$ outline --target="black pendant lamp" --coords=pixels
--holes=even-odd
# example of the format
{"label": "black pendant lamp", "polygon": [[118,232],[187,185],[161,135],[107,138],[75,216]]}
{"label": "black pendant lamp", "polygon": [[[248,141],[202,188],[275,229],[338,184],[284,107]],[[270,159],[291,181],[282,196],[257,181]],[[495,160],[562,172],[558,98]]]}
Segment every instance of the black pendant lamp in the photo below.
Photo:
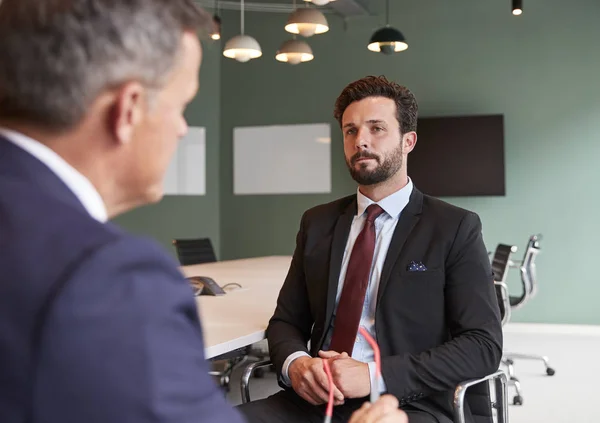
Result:
{"label": "black pendant lamp", "polygon": [[523,1],[521,0],[512,0],[512,14],[516,16],[518,16],[522,14],[523,10]]}
{"label": "black pendant lamp", "polygon": [[218,0],[215,0],[214,11],[212,26],[210,33],[209,31],[209,36],[214,40],[220,40],[221,36],[221,19],[219,15],[219,7]]}
{"label": "black pendant lamp", "polygon": [[389,0],[386,0],[386,26],[376,31],[372,36],[368,45],[368,50],[376,52],[380,52],[388,55],[396,52],[400,52],[407,49],[408,45],[402,33],[398,29],[394,28],[389,25]]}

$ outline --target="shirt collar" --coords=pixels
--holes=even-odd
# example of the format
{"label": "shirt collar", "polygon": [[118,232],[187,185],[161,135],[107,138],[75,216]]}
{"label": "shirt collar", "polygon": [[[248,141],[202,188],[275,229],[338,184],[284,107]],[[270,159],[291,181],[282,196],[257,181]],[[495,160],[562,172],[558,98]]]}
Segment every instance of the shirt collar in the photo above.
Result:
{"label": "shirt collar", "polygon": [[59,155],[51,149],[43,144],[21,133],[3,128],[0,128],[0,134],[14,144],[30,154],[46,165],[73,193],[92,217],[100,222],[104,223],[108,220],[106,207],[100,195],[91,182],[67,162]]}
{"label": "shirt collar", "polygon": [[[408,177],[408,183],[403,188],[384,198],[377,203],[387,214],[394,218],[398,218],[403,209],[404,209],[410,200],[410,196],[413,190],[413,185],[412,180]],[[370,199],[360,192],[360,188],[357,191],[357,198],[358,206],[357,215],[360,216],[364,213],[368,206],[376,202]]]}

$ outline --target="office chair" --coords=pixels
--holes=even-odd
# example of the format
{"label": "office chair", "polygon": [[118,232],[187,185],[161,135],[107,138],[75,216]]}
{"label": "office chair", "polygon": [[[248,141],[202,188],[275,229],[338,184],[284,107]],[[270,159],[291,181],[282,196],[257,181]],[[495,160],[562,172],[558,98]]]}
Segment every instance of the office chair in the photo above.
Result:
{"label": "office chair", "polygon": [[503,244],[499,244],[494,253],[491,262],[494,283],[500,311],[502,326],[503,326],[510,320],[511,312],[508,288],[506,284],[506,280],[511,261],[511,255],[517,251],[517,247]]}
{"label": "office chair", "polygon": [[[511,255],[517,251],[517,247],[504,244],[498,244],[492,258],[491,264],[496,292],[499,305],[502,325],[503,326],[510,320],[511,312],[510,297],[506,281],[508,274],[508,270],[512,264]],[[516,394],[513,398],[513,405],[522,405],[523,401],[522,390],[520,381],[515,375],[511,365],[507,358],[503,355],[501,363],[508,368],[508,384],[515,387]]]}
{"label": "office chair", "polygon": [[217,260],[210,238],[201,238],[197,239],[174,239],[173,244],[175,247],[179,261],[182,266],[189,265],[216,262]]}
{"label": "office chair", "polygon": [[[535,259],[541,250],[539,241],[542,237],[539,235],[532,235],[528,241],[524,256],[522,261],[511,261],[510,268],[518,268],[521,277],[522,285],[522,293],[517,296],[509,296],[509,304],[511,309],[514,310],[521,308],[537,293],[537,288],[538,284]],[[514,368],[514,360],[518,359],[535,360],[543,362],[548,376],[554,376],[555,370],[550,366],[548,357],[540,355],[505,352],[504,354],[503,361],[508,368],[508,377],[516,380]],[[522,397],[520,401],[522,404]]]}
{"label": "office chair", "polygon": [[[200,238],[198,239],[174,239],[173,244],[175,247],[179,261],[182,266],[216,262],[217,260],[210,238]],[[211,370],[209,374],[217,379],[218,383],[225,392],[229,392],[230,388],[230,378],[232,373],[235,368],[243,363],[247,358],[246,349],[234,351],[219,357],[215,357],[211,359]]]}

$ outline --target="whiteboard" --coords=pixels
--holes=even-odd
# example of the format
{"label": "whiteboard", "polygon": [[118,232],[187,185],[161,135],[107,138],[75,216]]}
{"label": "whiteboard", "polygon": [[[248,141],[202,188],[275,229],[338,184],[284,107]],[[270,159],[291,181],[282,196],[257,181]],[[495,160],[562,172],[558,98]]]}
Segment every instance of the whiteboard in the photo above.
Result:
{"label": "whiteboard", "polygon": [[298,125],[281,125],[242,127],[234,128],[234,195],[260,194],[286,194],[331,193],[331,130],[329,124],[300,124]]}
{"label": "whiteboard", "polygon": [[165,195],[206,195],[206,132],[204,127],[190,127],[186,136],[179,141],[178,147],[172,159],[164,179],[164,189]]}

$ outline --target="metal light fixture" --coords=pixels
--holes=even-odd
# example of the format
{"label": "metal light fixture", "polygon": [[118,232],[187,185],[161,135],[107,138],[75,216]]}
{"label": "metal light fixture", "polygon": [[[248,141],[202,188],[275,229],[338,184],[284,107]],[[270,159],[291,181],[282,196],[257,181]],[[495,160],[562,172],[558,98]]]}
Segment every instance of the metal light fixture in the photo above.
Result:
{"label": "metal light fixture", "polygon": [[380,52],[384,54],[391,54],[395,52],[400,52],[406,50],[408,47],[404,36],[398,29],[394,28],[389,25],[389,0],[386,0],[386,26],[376,31],[372,36],[368,45],[368,50],[376,52]]}
{"label": "metal light fixture", "polygon": [[219,40],[221,37],[221,19],[216,13],[213,17],[213,28],[209,34],[212,40]]}
{"label": "metal light fixture", "polygon": [[244,0],[241,0],[241,34],[232,38],[226,43],[223,54],[226,57],[234,59],[240,62],[245,62],[262,56],[261,48],[258,42],[252,37],[244,34]]}
{"label": "metal light fixture", "polygon": [[314,8],[307,7],[296,9],[289,17],[285,29],[288,32],[294,34],[299,34],[305,37],[309,37],[316,34],[321,34],[327,32],[329,28],[327,20],[323,13]]}
{"label": "metal light fixture", "polygon": [[283,42],[276,54],[276,60],[294,65],[304,62],[310,61],[314,59],[314,56],[311,47],[305,41],[301,41],[294,39]]}
{"label": "metal light fixture", "polygon": [[218,6],[219,6],[218,0],[215,0],[214,5],[214,13],[213,17],[212,28],[210,32],[209,31],[209,36],[214,40],[219,40],[221,37],[221,19],[219,16],[219,10]]}
{"label": "metal light fixture", "polygon": [[331,2],[336,1],[334,0],[303,0],[306,2],[311,2],[317,6],[323,6]]}
{"label": "metal light fixture", "polygon": [[523,12],[523,1],[521,0],[512,0],[512,14],[516,16],[518,16],[522,14]]}

